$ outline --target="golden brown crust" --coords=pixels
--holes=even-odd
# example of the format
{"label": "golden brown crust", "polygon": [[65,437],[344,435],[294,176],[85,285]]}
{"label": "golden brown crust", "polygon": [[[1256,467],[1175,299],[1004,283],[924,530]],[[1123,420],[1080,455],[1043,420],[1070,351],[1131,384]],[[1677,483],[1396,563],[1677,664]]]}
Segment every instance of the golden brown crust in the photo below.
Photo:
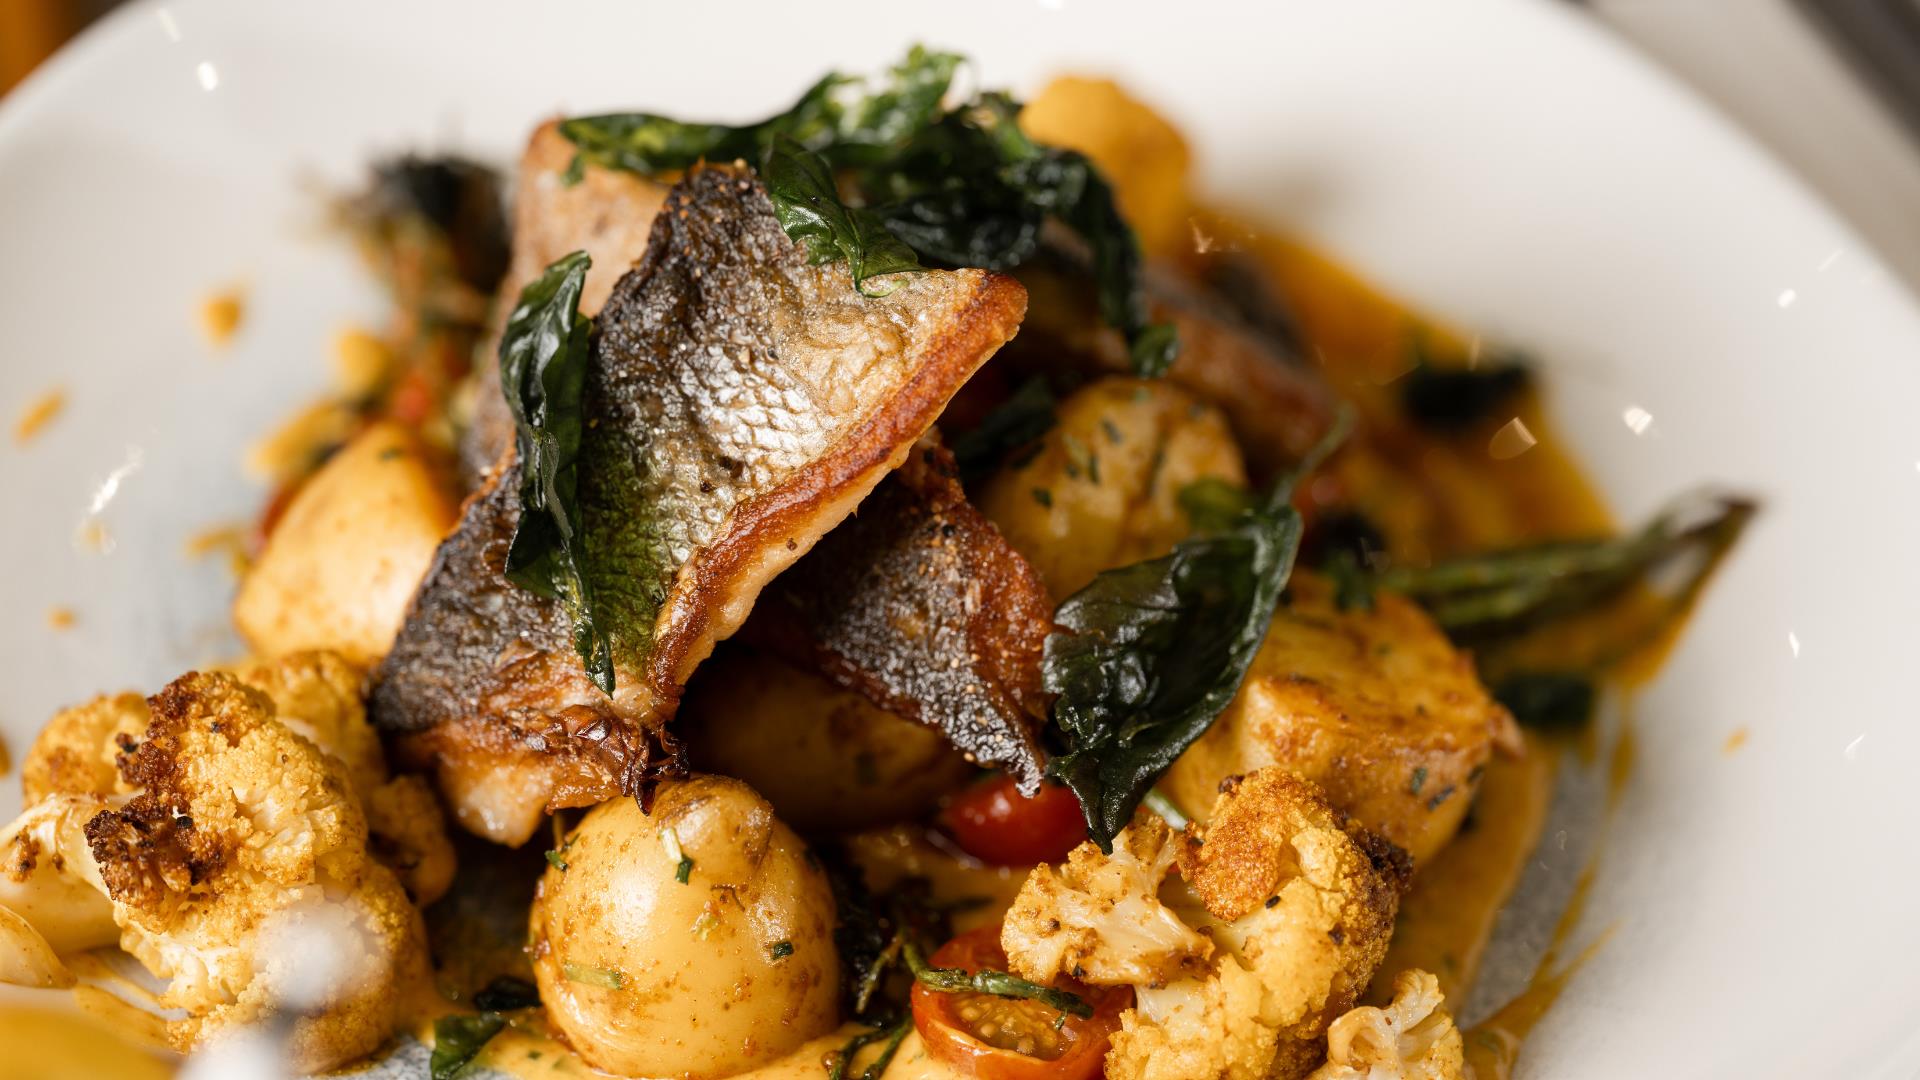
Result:
{"label": "golden brown crust", "polygon": [[461,524],[436,557],[401,635],[378,675],[369,707],[381,727],[404,732],[453,725],[410,746],[458,769],[486,768],[488,756],[549,757],[548,806],[581,805],[644,789],[649,778],[680,767],[679,754],[662,731],[693,668],[744,620],[759,590],[845,515],[898,463],[960,385],[1018,326],[1025,294],[1013,280],[978,270],[905,275],[884,300],[857,296],[843,266],[814,266],[779,227],[764,191],[745,170],[704,166],[675,188],[638,267],[619,282],[598,321],[587,379],[588,445],[583,448],[580,503],[597,621],[614,636],[616,691],[611,701],[586,680],[562,606],[506,584],[502,568],[519,513],[517,464],[507,464],[463,509]]}
{"label": "golden brown crust", "polygon": [[1002,767],[1036,791],[1044,761],[1036,736],[1046,705],[1040,682],[1040,655],[1052,625],[1052,603],[1036,571],[964,497],[952,456],[930,434],[858,510],[765,592],[743,634],[894,714],[936,727],[978,764]]}
{"label": "golden brown crust", "polygon": [[1406,850],[1417,864],[1437,851],[1457,830],[1490,755],[1514,738],[1513,718],[1482,686],[1469,656],[1454,647],[1423,611],[1402,596],[1380,593],[1371,611],[1341,610],[1328,579],[1296,570],[1287,595],[1238,695],[1206,734],[1178,760],[1165,781],[1177,803],[1202,817],[1221,778],[1276,763],[1319,785],[1332,805]]}

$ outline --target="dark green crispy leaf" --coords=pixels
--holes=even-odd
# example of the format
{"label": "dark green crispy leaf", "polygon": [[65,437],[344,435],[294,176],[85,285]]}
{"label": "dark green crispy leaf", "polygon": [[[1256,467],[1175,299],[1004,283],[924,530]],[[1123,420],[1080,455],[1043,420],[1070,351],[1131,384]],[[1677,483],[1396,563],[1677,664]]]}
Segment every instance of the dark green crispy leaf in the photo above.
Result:
{"label": "dark green crispy leaf", "polygon": [[495,978],[473,996],[473,1005],[484,1012],[503,1012],[535,1007],[541,1004],[537,987],[525,979],[504,975]]}
{"label": "dark green crispy leaf", "polygon": [[464,1072],[488,1042],[506,1026],[505,1017],[492,1013],[448,1015],[436,1021],[434,1027],[434,1044],[429,1061],[431,1080],[454,1080]]}
{"label": "dark green crispy leaf", "polygon": [[1528,672],[1513,675],[1501,681],[1493,690],[1495,698],[1508,708],[1518,722],[1529,727],[1570,729],[1582,726],[1592,717],[1598,691],[1591,676],[1575,672]]}
{"label": "dark green crispy leaf", "polygon": [[1187,515],[1193,532],[1210,535],[1227,530],[1244,514],[1256,508],[1257,496],[1249,490],[1218,477],[1203,477],[1184,486],[1177,494],[1178,502]]}
{"label": "dark green crispy leaf", "polygon": [[961,60],[958,55],[914,47],[903,61],[891,69],[889,81],[870,89],[863,80],[830,73],[810,87],[792,107],[761,121],[744,125],[684,122],[654,114],[630,112],[563,120],[559,131],[577,147],[569,175],[577,178],[586,164],[622,169],[650,176],[686,169],[701,161],[762,160],[778,136],[789,137],[816,151],[832,151],[836,166],[882,155],[934,119]]}
{"label": "dark green crispy leaf", "polygon": [[838,196],[832,174],[824,159],[787,135],[776,136],[762,175],[776,215],[787,236],[805,245],[814,264],[845,260],[856,287],[866,296],[883,295],[886,290],[870,291],[864,283],[872,277],[922,269],[912,250],[889,232],[878,216],[867,210],[848,207]]}
{"label": "dark green crispy leaf", "polygon": [[1035,376],[1024,383],[1005,401],[985,417],[978,426],[954,439],[951,448],[963,478],[977,478],[997,466],[1014,451],[1037,442],[1056,424],[1055,398],[1043,377]]}
{"label": "dark green crispy leaf", "polygon": [[1403,411],[1419,427],[1444,435],[1470,430],[1492,416],[1494,411],[1528,389],[1532,382],[1532,366],[1517,354],[1502,354],[1487,358],[1472,367],[1439,367],[1432,364],[1423,343],[1416,339],[1414,350],[1414,369],[1398,383]]}
{"label": "dark green crispy leaf", "polygon": [[1451,635],[1473,637],[1504,631],[1591,608],[1687,556],[1693,557],[1671,598],[1678,607],[1688,605],[1758,510],[1753,502],[1735,498],[1719,498],[1683,504],[1662,513],[1638,532],[1622,537],[1547,543],[1451,560],[1425,567],[1393,567],[1372,576],[1372,585],[1402,593],[1420,602]]}
{"label": "dark green crispy leaf", "polygon": [[[654,176],[685,169],[702,160],[769,160],[783,139],[822,156],[825,170],[851,169],[871,218],[857,216],[846,224],[857,243],[842,235],[822,245],[822,223],[803,216],[799,223],[816,258],[838,259],[864,250],[875,264],[855,272],[858,280],[884,272],[881,263],[900,265],[897,252],[884,261],[871,254],[882,249],[877,232],[889,232],[921,257],[941,264],[1003,270],[1019,265],[1039,249],[1042,224],[1051,216],[1086,242],[1103,319],[1126,336],[1136,374],[1158,376],[1171,364],[1180,346],[1171,323],[1149,324],[1138,242],[1098,169],[1078,152],[1031,142],[1018,128],[1019,103],[1002,93],[983,93],[962,107],[942,109],[961,57],[916,46],[879,84],[836,74],[827,75],[784,112],[747,126],[688,123],[652,114],[632,113],[570,119],[559,126],[578,151],[568,174],[576,178],[587,163]],[[808,177],[804,186],[816,193],[834,186]]]}
{"label": "dark green crispy leaf", "polygon": [[583,403],[592,322],[578,313],[578,301],[591,259],[582,251],[557,261],[521,292],[503,333],[499,352],[503,389],[515,422],[520,478],[521,515],[507,556],[506,575],[517,586],[563,602],[571,617],[575,645],[590,676],[603,692],[612,694],[614,678],[610,638],[595,627],[591,592],[584,571],[578,500],[578,466],[584,426]]}
{"label": "dark green crispy leaf", "polygon": [[1291,475],[1281,478],[1262,502],[1177,545],[1169,555],[1105,572],[1061,605],[1043,651],[1042,672],[1044,688],[1058,695],[1051,719],[1066,748],[1050,762],[1049,771],[1077,793],[1092,838],[1105,852],[1162,773],[1207,729],[1237,691],[1268,630],[1298,550],[1303,524],[1291,501],[1295,480],[1312,472],[1347,436],[1353,420],[1346,410]]}

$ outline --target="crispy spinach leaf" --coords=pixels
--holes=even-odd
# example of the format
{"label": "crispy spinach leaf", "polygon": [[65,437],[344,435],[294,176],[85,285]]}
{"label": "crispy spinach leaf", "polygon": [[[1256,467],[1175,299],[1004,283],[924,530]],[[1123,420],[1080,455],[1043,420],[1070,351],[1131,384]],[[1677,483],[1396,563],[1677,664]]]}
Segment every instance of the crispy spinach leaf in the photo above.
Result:
{"label": "crispy spinach leaf", "polygon": [[450,1015],[437,1020],[434,1025],[434,1044],[429,1060],[431,1080],[453,1080],[463,1074],[487,1043],[506,1026],[506,1018],[495,1013],[482,1013],[477,1015],[467,1014]]}
{"label": "crispy spinach leaf", "polygon": [[884,295],[887,290],[869,290],[865,284],[872,277],[922,269],[912,249],[895,237],[872,211],[847,206],[838,196],[832,173],[824,159],[785,134],[776,137],[767,158],[763,176],[776,216],[788,237],[806,246],[815,264],[845,260],[855,287],[868,296]]}
{"label": "crispy spinach leaf", "polygon": [[572,618],[574,642],[588,673],[603,692],[612,694],[614,682],[610,637],[595,626],[592,597],[583,566],[584,555],[578,504],[578,468],[584,429],[584,396],[592,321],[578,314],[580,294],[591,260],[583,251],[560,258],[522,291],[503,332],[499,355],[504,393],[515,421],[522,509],[506,561],[506,576],[517,586],[563,602]]}
{"label": "crispy spinach leaf", "polygon": [[495,978],[473,996],[473,1005],[482,1012],[502,1012],[535,1007],[541,1004],[537,986],[529,981],[513,976],[502,975]]}
{"label": "crispy spinach leaf", "polygon": [[1443,435],[1471,430],[1533,384],[1532,366],[1518,354],[1504,354],[1491,357],[1473,367],[1437,367],[1431,362],[1425,345],[1417,341],[1414,350],[1415,366],[1398,384],[1403,412],[1419,427]]}

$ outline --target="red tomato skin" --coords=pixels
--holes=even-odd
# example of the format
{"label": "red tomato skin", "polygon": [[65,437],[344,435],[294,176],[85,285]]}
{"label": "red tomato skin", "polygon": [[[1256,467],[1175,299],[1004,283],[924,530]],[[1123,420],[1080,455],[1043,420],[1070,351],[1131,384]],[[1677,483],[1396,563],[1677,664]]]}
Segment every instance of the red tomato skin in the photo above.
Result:
{"label": "red tomato skin", "polygon": [[[1120,1027],[1119,1015],[1132,1004],[1132,992],[1125,988],[1080,988],[1079,992],[1093,1003],[1095,1013],[1090,1019],[1067,1018],[1062,1033],[1072,1038],[1072,1046],[1057,1059],[1046,1060],[995,1047],[963,1031],[953,1004],[958,995],[936,992],[915,984],[910,996],[914,1022],[929,1053],[962,1074],[981,1080],[1093,1080],[1103,1075],[1103,1065],[1111,1037]],[[928,960],[933,966],[961,968],[972,972],[983,967],[1006,969],[1007,959],[999,944],[1000,926],[980,927],[952,939]]]}
{"label": "red tomato skin", "polygon": [[1066,787],[1046,783],[1033,799],[1020,795],[1013,779],[1003,775],[971,785],[956,795],[940,814],[941,826],[967,854],[993,865],[1028,866],[1043,862],[1059,862],[1088,835],[1078,798]]}

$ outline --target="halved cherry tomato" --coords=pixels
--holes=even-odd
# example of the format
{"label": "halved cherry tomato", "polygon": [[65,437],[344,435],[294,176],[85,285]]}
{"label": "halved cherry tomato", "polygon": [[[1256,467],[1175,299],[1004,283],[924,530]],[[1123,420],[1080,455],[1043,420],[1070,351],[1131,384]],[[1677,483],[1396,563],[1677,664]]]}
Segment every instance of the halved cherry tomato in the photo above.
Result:
{"label": "halved cherry tomato", "polygon": [[941,825],[966,853],[988,863],[1014,867],[1061,860],[1086,837],[1086,827],[1078,798],[1067,788],[1047,783],[1032,799],[1020,794],[1012,777],[1002,775],[965,787],[940,814]]}
{"label": "halved cherry tomato", "polygon": [[[1060,986],[1084,998],[1095,1011],[1086,1019],[1060,1013],[1039,1001],[968,992],[944,993],[916,984],[911,993],[912,1018],[929,1052],[962,1074],[985,1080],[1089,1080],[1100,1075],[1111,1036],[1120,1027],[1119,1015],[1133,1003],[1131,988],[1092,988],[1068,981]],[[981,927],[954,938],[930,957],[931,965],[975,971],[985,968],[1006,970],[1007,958],[999,943],[1000,927]]]}

